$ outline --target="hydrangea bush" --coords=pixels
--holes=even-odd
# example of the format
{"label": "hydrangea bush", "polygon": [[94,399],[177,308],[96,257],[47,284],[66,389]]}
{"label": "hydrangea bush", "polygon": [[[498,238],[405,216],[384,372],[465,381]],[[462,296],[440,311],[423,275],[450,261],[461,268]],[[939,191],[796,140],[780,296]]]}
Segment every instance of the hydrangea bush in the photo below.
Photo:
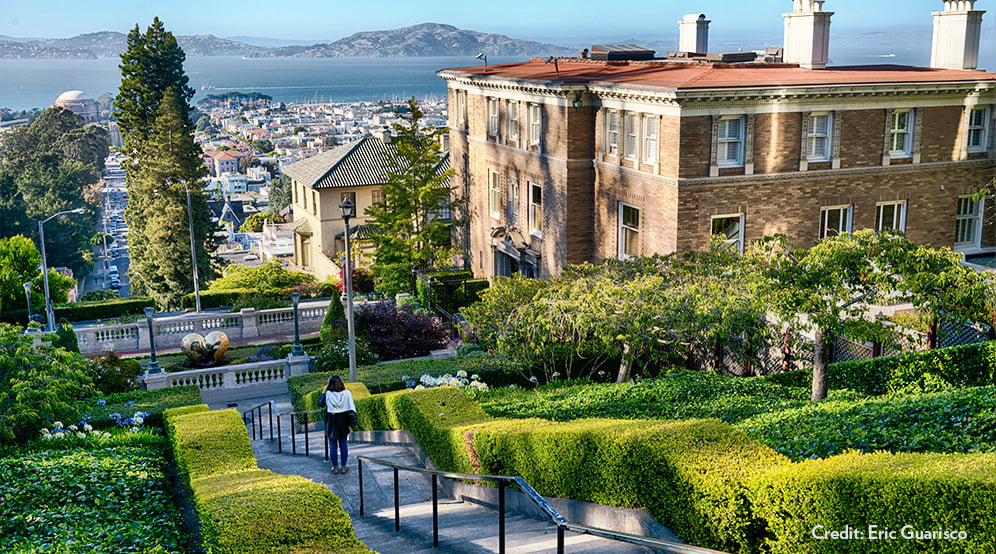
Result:
{"label": "hydrangea bush", "polygon": [[423,373],[417,382],[407,375],[401,377],[406,388],[417,390],[446,386],[451,386],[462,389],[473,393],[486,391],[490,389],[487,384],[480,380],[479,375],[475,374],[468,377],[467,371],[460,370],[454,375],[448,374],[434,377],[427,373]]}

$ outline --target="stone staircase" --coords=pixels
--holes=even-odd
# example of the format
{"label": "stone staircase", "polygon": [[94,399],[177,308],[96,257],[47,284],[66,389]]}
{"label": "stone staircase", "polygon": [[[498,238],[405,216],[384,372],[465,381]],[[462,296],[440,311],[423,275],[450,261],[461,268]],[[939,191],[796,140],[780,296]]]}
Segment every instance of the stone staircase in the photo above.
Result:
{"label": "stone staircase", "polygon": [[[324,461],[323,433],[319,430],[309,433],[309,456],[304,456],[305,436],[297,434],[297,454],[293,456],[285,422],[282,453],[277,452],[277,440],[270,441],[268,429],[264,428],[263,438],[251,441],[260,467],[281,474],[300,475],[324,484],[342,500],[344,508],[351,516],[357,537],[372,549],[383,554],[434,553],[472,554],[499,552],[499,519],[497,511],[472,502],[438,496],[439,546],[433,549],[431,477],[411,472],[399,471],[400,532],[394,531],[393,468],[364,463],[364,516],[359,516],[359,483],[356,456],[361,455],[412,466],[422,465],[406,447],[355,443],[349,445],[349,472],[344,475],[331,474],[329,462]],[[538,519],[510,513],[506,515],[506,553],[556,553],[557,528],[549,519]],[[565,551],[575,553],[623,553],[652,552],[652,550],[622,542],[568,532],[565,538]]]}

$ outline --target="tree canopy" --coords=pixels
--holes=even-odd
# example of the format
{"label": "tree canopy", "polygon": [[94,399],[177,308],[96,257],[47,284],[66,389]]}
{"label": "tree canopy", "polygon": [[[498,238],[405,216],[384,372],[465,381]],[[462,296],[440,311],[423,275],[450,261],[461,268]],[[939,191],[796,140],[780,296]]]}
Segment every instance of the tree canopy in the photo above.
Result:
{"label": "tree canopy", "polygon": [[443,170],[440,138],[447,129],[424,128],[422,124],[424,114],[413,96],[408,102],[410,114],[402,114],[403,124],[392,124],[394,153],[385,174],[383,201],[368,208],[366,213],[375,229],[368,235],[375,248],[373,269],[381,292],[390,295],[406,290],[408,275],[413,268],[449,267],[457,252],[450,247],[451,231],[462,222],[453,218],[456,206],[462,203],[462,199],[453,197],[448,184],[452,169]]}

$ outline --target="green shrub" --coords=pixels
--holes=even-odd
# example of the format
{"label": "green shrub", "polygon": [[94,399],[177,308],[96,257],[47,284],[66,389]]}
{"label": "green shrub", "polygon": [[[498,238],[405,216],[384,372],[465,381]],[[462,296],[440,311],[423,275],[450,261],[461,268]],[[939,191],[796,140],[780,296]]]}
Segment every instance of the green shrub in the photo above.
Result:
{"label": "green shrub", "polygon": [[105,553],[134,552],[165,554],[189,552],[192,545],[186,545],[180,515],[173,502],[162,437],[153,437],[145,433],[118,432],[101,447],[83,448],[78,445],[67,448],[61,439],[45,442],[45,449],[0,458],[0,551],[7,553]]}
{"label": "green shrub", "polygon": [[[242,297],[251,295],[256,293],[256,289],[246,288],[237,288],[239,289],[216,290],[200,291],[201,305],[202,309],[233,306]],[[181,297],[181,306],[183,309],[194,308],[196,304],[196,298],[192,293]]]}
{"label": "green shrub", "polygon": [[111,352],[90,358],[92,368],[91,377],[97,390],[107,394],[135,391],[139,388],[139,377],[143,371],[141,364],[136,359],[122,358]]}
{"label": "green shrub", "polygon": [[[349,346],[346,328],[335,326],[327,331],[320,350],[316,356],[315,363],[315,371],[322,372],[348,372],[349,364]],[[357,365],[368,365],[378,362],[378,356],[371,351],[370,343],[362,336],[355,336],[354,349]],[[323,327],[322,332],[326,331]]]}
{"label": "green shrub", "polygon": [[257,468],[256,460],[241,416],[235,410],[219,410],[170,417],[168,434],[172,439],[172,448],[179,472],[189,482],[209,476]]}
{"label": "green shrub", "polygon": [[342,327],[341,322],[346,321],[345,309],[341,300],[340,294],[336,291],[330,300],[329,305],[325,314],[319,335],[320,338],[324,343],[333,329]]}
{"label": "green shrub", "polygon": [[109,416],[113,413],[118,413],[126,418],[139,411],[146,413],[145,426],[163,427],[162,414],[166,409],[200,404],[202,402],[200,392],[197,386],[189,385],[142,391],[135,391],[112,394],[103,397],[105,405],[98,405],[96,400],[91,401],[87,411],[91,416],[91,424],[97,428],[109,427],[115,424]]}
{"label": "green shrub", "polygon": [[794,409],[758,415],[739,423],[739,427],[755,438],[795,460],[817,457],[823,458],[850,450],[869,452],[884,450],[894,452],[936,452],[943,453],[996,451],[996,386],[990,386],[917,395],[899,394],[859,401],[827,401],[806,404]]}
{"label": "green shrub", "polygon": [[[830,554],[839,552],[872,553],[993,553],[996,534],[996,454],[899,454],[885,453],[863,454],[851,452],[822,460],[812,460],[780,467],[759,479],[752,493],[754,512],[767,523],[768,547],[773,554],[801,553]],[[811,534],[815,531],[839,531],[848,526],[866,535],[871,524],[896,533],[896,540],[815,540]],[[910,540],[901,538],[906,525],[914,530],[965,532],[965,540]]]}
{"label": "green shrub", "polygon": [[194,500],[201,524],[200,529],[205,550],[218,554],[233,554],[275,552],[333,552],[346,554],[371,552],[355,537],[348,514],[343,510],[340,500],[324,486],[299,476],[278,475],[266,470],[252,469],[201,478],[193,481]]}
{"label": "green shrub", "polygon": [[52,341],[52,347],[61,348],[67,351],[72,352],[79,353],[78,338],[71,324],[65,318],[61,318],[55,332],[55,337]]}
{"label": "green shrub", "polygon": [[147,297],[131,297],[93,302],[83,302],[54,306],[53,309],[57,320],[65,319],[71,322],[88,321],[103,319],[112,319],[130,315],[139,316],[145,307],[155,307],[154,299]]}
{"label": "green shrub", "polygon": [[[940,390],[996,384],[996,341],[992,341],[945,348],[905,353],[900,355],[834,363],[829,366],[829,389],[849,389],[872,395],[879,395],[897,392],[935,392]],[[811,372],[807,370],[798,370],[790,373],[766,377],[788,384],[808,387],[811,383]]]}
{"label": "green shrub", "polygon": [[[294,407],[294,411],[305,411],[316,410],[320,408],[319,403],[321,393],[327,383],[327,380],[320,388],[300,396],[299,405]],[[355,383],[345,383],[346,389],[350,391],[355,402],[363,398],[369,397],[370,393],[363,383],[357,382]],[[322,421],[324,416],[320,411],[302,416],[298,416],[298,421],[304,424],[306,416],[306,422]]]}
{"label": "green shrub", "polygon": [[417,381],[423,373],[435,377],[446,375],[455,375],[460,371],[465,371],[469,375],[479,375],[481,380],[494,388],[514,384],[521,386],[529,384],[523,376],[524,368],[518,364],[493,355],[478,352],[462,356],[434,359],[411,360],[377,364],[358,368],[358,378],[374,393],[397,390],[405,387],[405,376]]}

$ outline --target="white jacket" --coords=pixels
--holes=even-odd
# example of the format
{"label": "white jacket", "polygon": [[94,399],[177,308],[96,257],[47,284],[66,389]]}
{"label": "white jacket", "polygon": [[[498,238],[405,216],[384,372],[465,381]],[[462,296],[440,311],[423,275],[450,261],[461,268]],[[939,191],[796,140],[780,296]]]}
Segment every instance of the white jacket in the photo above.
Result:
{"label": "white jacket", "polygon": [[356,410],[352,395],[349,390],[338,392],[327,390],[325,394],[326,396],[326,411],[329,413],[338,413]]}

